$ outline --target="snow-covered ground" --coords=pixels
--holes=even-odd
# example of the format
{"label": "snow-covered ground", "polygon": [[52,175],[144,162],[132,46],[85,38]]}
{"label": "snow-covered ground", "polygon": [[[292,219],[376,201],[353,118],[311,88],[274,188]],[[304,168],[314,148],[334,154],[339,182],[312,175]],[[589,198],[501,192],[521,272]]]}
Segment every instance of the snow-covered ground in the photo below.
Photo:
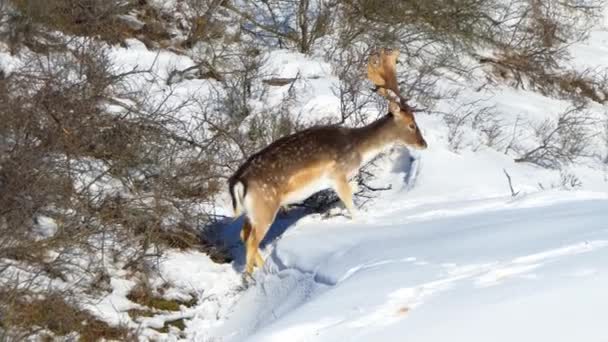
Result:
{"label": "snow-covered ground", "polygon": [[[220,280],[225,286],[226,300],[218,299],[211,307],[204,303],[192,310],[186,324],[186,339],[200,341],[447,341],[607,341],[608,272],[608,168],[598,160],[582,159],[560,172],[513,161],[504,151],[481,146],[465,136],[462,149],[457,153],[448,148],[448,132],[440,116],[420,113],[416,117],[431,148],[420,152],[395,149],[379,162],[378,185],[392,187],[362,209],[361,215],[352,221],[340,215],[323,219],[318,215],[281,217],[272,228],[265,245],[266,264],[243,287],[241,279],[229,272]],[[545,97],[533,92],[501,86],[482,91],[474,84],[462,91],[459,102],[467,103],[481,99],[493,107],[507,126],[523,117],[530,124],[554,117],[569,106],[567,102]],[[575,54],[574,65],[599,65],[608,44],[608,32],[598,28],[590,42],[572,48],[585,53]],[[225,244],[236,245],[240,220],[223,228]],[[577,176],[582,185],[573,189],[561,183],[565,174]],[[335,102],[322,97],[317,107],[313,95],[303,108],[319,108]],[[243,248],[235,248],[234,272],[242,270]],[[590,108],[599,119],[605,114],[603,106],[594,103]],[[598,135],[593,150],[606,154],[606,147]],[[517,133],[524,143],[533,143],[527,131]],[[511,176],[516,196],[511,195],[505,171]],[[454,102],[439,103],[438,109],[447,111]],[[295,65],[290,64],[286,72],[293,77]],[[277,59],[298,60],[286,58],[281,51]],[[313,64],[303,61],[303,69]]]}
{"label": "snow-covered ground", "polygon": [[[172,285],[165,296],[175,298],[198,297],[198,304],[175,313],[140,318],[134,322],[125,312],[139,306],[125,298],[135,282],[119,271],[112,280],[113,293],[86,308],[111,324],[125,324],[139,330],[143,339],[210,341],[449,341],[608,341],[608,182],[608,166],[597,155],[606,157],[608,146],[599,132],[593,139],[594,158],[583,158],[559,171],[516,162],[501,149],[482,146],[473,130],[465,127],[462,147],[457,153],[449,148],[448,130],[440,115],[421,112],[416,117],[430,148],[424,151],[393,150],[378,162],[377,186],[393,186],[361,209],[360,216],[351,221],[343,216],[295,215],[278,218],[264,245],[265,266],[254,273],[252,281],[242,279],[243,250],[237,238],[242,219],[220,227],[223,243],[234,247],[235,262],[218,266],[204,253],[169,251],[159,263],[160,278]],[[263,71],[273,77],[298,77],[298,116],[311,119],[338,115],[340,102],[333,92],[338,81],[327,62],[286,51],[274,51]],[[446,87],[460,87],[461,94],[456,101],[439,102],[437,109],[447,112],[457,106],[483,99],[483,105],[494,106],[497,117],[508,128],[520,119],[530,124],[554,117],[568,108],[569,103],[503,85],[485,87],[469,80],[462,84],[446,83]],[[164,77],[174,68],[185,68],[195,64],[190,58],[169,52],[148,51],[142,43],[129,40],[129,49],[115,47],[111,54],[127,71],[131,66],[154,67],[156,73]],[[573,47],[573,66],[607,67],[608,31],[598,28],[590,41]],[[209,80],[187,80],[175,85],[176,101],[209,89]],[[162,327],[165,321],[185,318],[185,331],[156,332],[146,327]],[[272,104],[279,101],[290,86],[272,88],[261,101]],[[523,145],[535,143],[526,125],[514,133]],[[162,78],[146,86],[162,100],[165,87]],[[597,118],[605,118],[605,107],[594,103],[589,108]],[[564,176],[572,175],[581,182],[574,190],[563,183]],[[0,54],[0,65],[8,69],[14,60]],[[516,195],[512,197],[505,171],[510,175]],[[144,86],[146,80],[134,80],[134,87]],[[225,213],[232,211],[226,199]]]}
{"label": "snow-covered ground", "polygon": [[409,199],[407,194],[396,192],[378,201],[353,222],[341,216],[321,221],[318,217],[306,217],[291,225],[277,242],[266,247],[267,260],[264,268],[254,274],[255,281],[231,307],[229,312],[211,328],[205,315],[195,316],[186,329],[190,339],[205,341],[212,336],[228,341],[333,341],[338,340],[367,341],[379,338],[388,341],[442,341],[448,339],[474,341],[550,340],[559,341],[605,341],[608,336],[605,326],[608,276],[608,193],[553,191],[520,196],[514,199],[508,196],[474,200],[436,201]]}
{"label": "snow-covered ground", "polygon": [[[264,270],[256,275],[257,284],[247,291],[217,334],[240,340],[249,335],[255,341],[335,341],[340,339],[354,341],[386,340],[441,341],[448,339],[474,341],[548,340],[561,341],[604,341],[607,336],[605,326],[608,278],[608,199],[568,201],[546,205],[553,198],[545,196],[532,196],[516,202],[501,200],[454,204],[442,203],[420,212],[417,207],[394,211],[391,215],[369,218],[369,222],[344,222],[336,220],[322,224],[309,220],[290,229],[272,252]],[[451,213],[446,214],[445,207],[454,207]],[[488,204],[496,208],[490,210],[484,209]]]}

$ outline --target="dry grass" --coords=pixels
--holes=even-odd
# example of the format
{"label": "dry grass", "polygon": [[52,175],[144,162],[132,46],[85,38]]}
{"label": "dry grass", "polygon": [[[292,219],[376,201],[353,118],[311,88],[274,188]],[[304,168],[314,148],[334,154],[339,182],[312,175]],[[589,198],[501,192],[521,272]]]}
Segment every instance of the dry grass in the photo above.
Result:
{"label": "dry grass", "polygon": [[580,71],[566,70],[555,70],[542,65],[531,57],[519,54],[503,54],[496,58],[481,58],[480,62],[491,66],[490,73],[496,78],[510,83],[517,88],[531,88],[547,96],[555,96],[576,102],[593,101],[602,104],[608,100],[608,81],[605,72],[589,70]]}
{"label": "dry grass", "polygon": [[166,299],[162,297],[163,288],[162,288],[155,291],[148,285],[144,282],[141,282],[131,290],[127,297],[131,301],[149,308],[153,311],[155,310],[164,311],[179,311],[181,306],[191,307],[197,304],[197,299],[193,297],[191,300],[187,301],[171,299]]}
{"label": "dry grass", "polygon": [[[123,44],[127,38],[138,38],[149,47],[163,47],[171,38],[168,29],[169,24],[159,11],[144,1],[129,0],[125,1],[107,0],[10,0],[15,8],[19,11],[19,15],[13,18],[13,25],[21,26],[18,30],[33,35],[23,40],[28,47],[37,46],[40,53],[45,50],[44,44],[38,45],[34,44],[38,31],[34,26],[49,28],[71,35],[77,36],[94,37],[113,44]],[[131,20],[129,16],[133,16]]]}
{"label": "dry grass", "polygon": [[67,301],[63,294],[47,294],[44,298],[27,300],[22,298],[2,306],[0,326],[10,331],[19,331],[24,336],[40,333],[44,330],[51,332],[53,336],[47,336],[50,340],[60,336],[65,336],[76,332],[79,336],[79,341],[97,341],[102,339],[126,341],[135,339],[125,327],[112,327],[96,318],[89,313],[79,309]]}
{"label": "dry grass", "polygon": [[[171,299],[166,299],[161,296],[164,291],[164,287],[154,290],[144,281],[133,288],[127,296],[128,299],[145,307],[144,309],[133,309],[128,311],[129,316],[134,320],[136,320],[141,317],[152,317],[156,314],[170,311],[171,312],[175,312],[180,311],[181,306],[191,307],[197,304],[197,300],[193,295],[192,299],[187,301]],[[162,333],[168,333],[172,327],[182,331],[185,329],[184,318],[180,318],[165,322],[162,328],[156,330]]]}
{"label": "dry grass", "polygon": [[160,332],[164,333],[168,333],[170,329],[170,327],[174,327],[178,329],[184,331],[185,327],[184,319],[179,319],[171,321],[166,321],[163,327],[164,328],[159,329]]}

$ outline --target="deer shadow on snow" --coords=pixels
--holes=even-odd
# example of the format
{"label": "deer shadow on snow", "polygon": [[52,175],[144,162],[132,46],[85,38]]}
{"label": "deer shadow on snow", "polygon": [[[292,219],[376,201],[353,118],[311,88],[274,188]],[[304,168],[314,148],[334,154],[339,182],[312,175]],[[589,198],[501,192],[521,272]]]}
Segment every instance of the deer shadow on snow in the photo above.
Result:
{"label": "deer shadow on snow", "polygon": [[396,173],[403,173],[404,175],[403,181],[405,185],[405,189],[409,190],[415,185],[418,174],[420,170],[420,159],[417,154],[412,152],[409,148],[399,148],[395,153],[397,154],[393,161],[394,164],[392,165],[391,172]]}
{"label": "deer shadow on snow", "polygon": [[[243,214],[240,218],[235,218],[227,217],[209,226],[205,227],[203,231],[204,239],[210,241],[215,245],[229,254],[234,268],[240,272],[244,270],[245,262],[245,247],[241,240],[240,235],[244,223],[245,217]],[[264,248],[273,242],[283,234],[288,228],[292,226],[303,217],[311,214],[311,211],[305,208],[295,208],[287,211],[280,211],[260,244],[260,248]]]}

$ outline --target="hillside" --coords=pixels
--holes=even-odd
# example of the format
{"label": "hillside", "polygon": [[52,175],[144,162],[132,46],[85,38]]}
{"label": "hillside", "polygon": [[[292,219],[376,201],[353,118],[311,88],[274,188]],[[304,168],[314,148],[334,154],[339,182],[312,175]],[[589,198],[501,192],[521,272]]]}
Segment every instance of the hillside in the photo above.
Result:
{"label": "hillside", "polygon": [[[603,1],[590,1],[579,7],[553,7],[542,1],[513,0],[511,6],[484,0],[438,9],[438,2],[390,2],[391,7],[368,1],[268,1],[265,7],[254,1],[81,1],[55,0],[48,2],[9,1],[0,5],[0,193],[0,336],[5,340],[36,339],[211,341],[370,341],[510,340],[605,341],[603,309],[607,304],[608,263],[608,118],[606,114],[608,29]],[[395,146],[363,168],[355,200],[361,214],[351,221],[329,191],[281,212],[262,244],[265,264],[250,277],[244,275],[244,249],[238,235],[244,218],[233,219],[226,180],[249,155],[282,136],[316,124],[337,123],[352,127],[369,123],[386,113],[387,101],[374,93],[364,71],[369,53],[386,45],[402,50],[398,66],[400,86],[416,109],[415,118],[430,148],[423,151]]]}

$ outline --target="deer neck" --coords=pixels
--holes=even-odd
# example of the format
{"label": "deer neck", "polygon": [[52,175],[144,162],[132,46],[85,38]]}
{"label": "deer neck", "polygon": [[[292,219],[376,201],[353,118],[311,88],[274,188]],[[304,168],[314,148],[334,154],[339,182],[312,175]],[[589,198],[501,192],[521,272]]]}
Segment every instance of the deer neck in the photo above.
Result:
{"label": "deer neck", "polygon": [[357,150],[363,157],[363,163],[364,163],[372,159],[384,150],[394,145],[397,140],[396,125],[394,120],[391,114],[388,114],[366,126],[353,129],[353,135]]}

